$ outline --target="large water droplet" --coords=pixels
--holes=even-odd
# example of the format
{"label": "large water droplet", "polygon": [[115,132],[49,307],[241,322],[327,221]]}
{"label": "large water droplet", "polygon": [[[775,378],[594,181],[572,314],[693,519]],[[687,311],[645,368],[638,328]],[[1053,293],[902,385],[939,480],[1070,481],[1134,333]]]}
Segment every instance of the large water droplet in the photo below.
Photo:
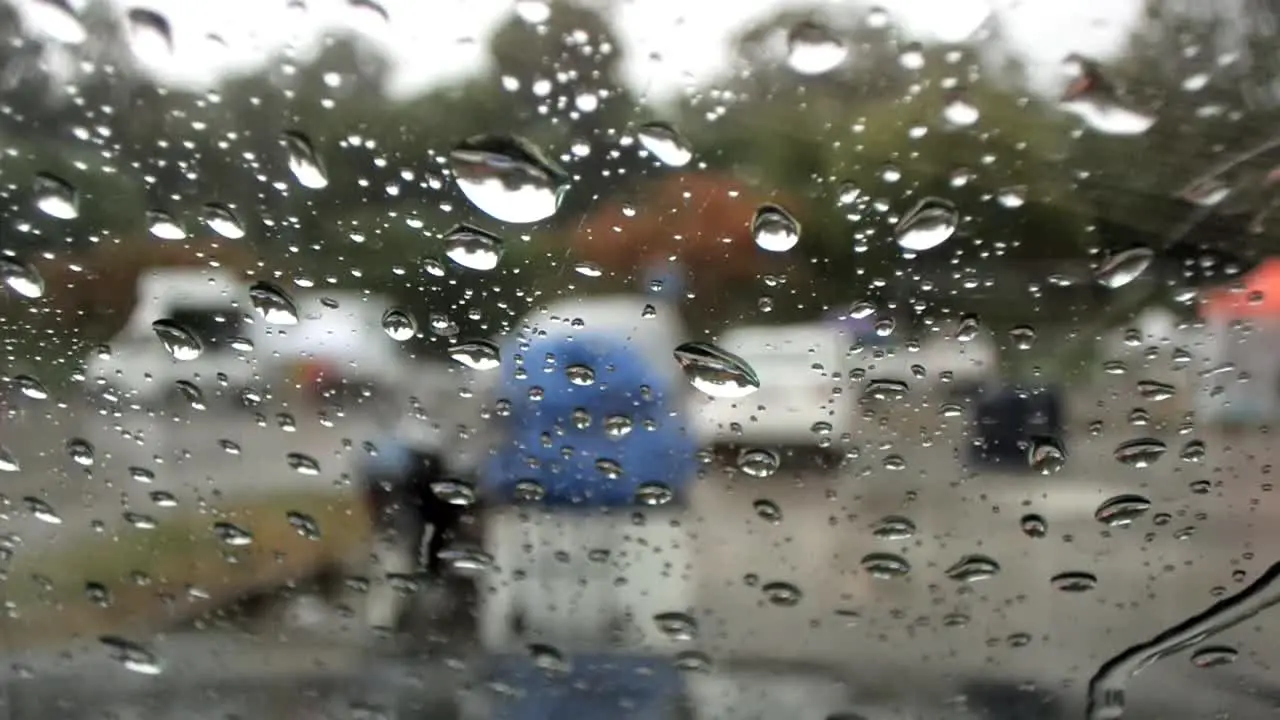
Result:
{"label": "large water droplet", "polygon": [[90,442],[82,438],[74,437],[66,441],[65,448],[69,457],[77,464],[86,467],[92,466],[95,462],[95,448]]}
{"label": "large water droplet", "polygon": [[110,652],[111,657],[122,665],[127,670],[146,675],[159,675],[163,670],[163,665],[155,654],[141,645],[117,636],[103,636],[98,639]]}
{"label": "large water droplet", "polygon": [[1045,436],[1037,436],[1030,439],[1027,453],[1029,466],[1033,471],[1043,475],[1048,475],[1056,473],[1062,469],[1066,461],[1067,454],[1065,449],[1057,438]]}
{"label": "large water droplet", "polygon": [[642,125],[637,131],[637,137],[642,147],[664,164],[673,167],[682,167],[691,161],[693,154],[692,146],[670,124],[662,122],[652,122]]}
{"label": "large water droplet", "polygon": [[741,451],[737,459],[737,468],[746,475],[757,478],[765,478],[774,474],[780,466],[780,457],[772,450],[760,448],[754,449],[749,448]]}
{"label": "large water droplet", "polygon": [[202,218],[207,227],[223,237],[234,240],[243,238],[246,233],[241,222],[229,206],[216,202],[206,204],[203,209]]}
{"label": "large water droplet", "polygon": [[1093,590],[1097,586],[1098,580],[1094,574],[1082,571],[1069,571],[1056,574],[1051,579],[1051,585],[1056,589],[1064,592],[1077,593]]}
{"label": "large water droplet", "polygon": [[782,607],[789,607],[797,605],[803,597],[801,590],[794,584],[783,581],[775,581],[764,584],[761,588],[769,603]]}
{"label": "large water droplet", "polygon": [[22,500],[25,506],[32,516],[45,523],[58,525],[62,524],[63,520],[50,504],[39,498],[32,496],[27,496]]}
{"label": "large water droplet", "polygon": [[1212,646],[1199,649],[1191,655],[1190,662],[1198,668],[1207,668],[1218,667],[1234,663],[1238,657],[1238,651],[1234,648],[1227,646]]}
{"label": "large water droplet", "polygon": [[1134,494],[1121,494],[1110,498],[1101,503],[1095,512],[1094,516],[1096,520],[1112,527],[1128,526],[1151,509],[1151,501],[1145,497]]}
{"label": "large water droplet", "polygon": [[6,286],[23,297],[30,299],[34,299],[42,297],[45,291],[45,284],[43,278],[35,267],[12,257],[0,257],[0,278]]}
{"label": "large water droplet", "polygon": [[570,182],[568,174],[530,142],[520,137],[480,135],[469,138],[451,152],[449,158],[457,184],[469,201],[482,211],[498,220],[511,223],[534,223],[552,216],[558,209]]}
{"label": "large water droplet", "polygon": [[212,529],[215,536],[226,545],[234,547],[244,547],[253,544],[253,535],[249,531],[229,522],[219,521],[214,524]]}
{"label": "large water droplet", "polygon": [[130,47],[136,57],[145,62],[154,63],[168,62],[174,50],[172,29],[167,18],[154,10],[142,8],[132,8],[127,12],[128,36]]}
{"label": "large water droplet", "polygon": [[658,482],[644,482],[639,485],[635,494],[635,499],[638,504],[649,506],[659,506],[668,504],[675,498],[675,494],[671,487],[664,483]]}
{"label": "large water droplet", "polygon": [[1135,468],[1146,468],[1158,461],[1166,453],[1167,445],[1163,442],[1153,438],[1141,438],[1121,443],[1114,451],[1114,458],[1124,465]]}
{"label": "large water droplet", "polygon": [[654,615],[653,620],[659,631],[668,638],[679,641],[691,641],[696,639],[698,628],[696,620],[691,615],[681,612],[665,612]]}
{"label": "large water droplet", "polygon": [[727,398],[741,398],[756,392],[760,386],[760,381],[754,370],[742,358],[708,343],[697,341],[682,344],[676,348],[673,354],[691,384],[697,389],[709,395]]}
{"label": "large water droplet", "polygon": [[862,569],[875,579],[892,579],[907,575],[910,571],[911,567],[908,561],[902,556],[891,553],[871,553],[864,556],[859,563]]}
{"label": "large water droplet", "polygon": [[21,464],[15,455],[6,447],[0,444],[0,472],[21,472]]}
{"label": "large water droplet", "polygon": [[879,539],[893,541],[898,541],[908,539],[916,533],[916,524],[908,518],[894,515],[882,518],[872,528],[873,535]]}
{"label": "large water droplet", "polygon": [[273,283],[266,281],[260,281],[254,283],[248,290],[249,298],[254,309],[265,322],[275,325],[296,325],[299,321],[299,315],[295,302],[283,289]]}
{"label": "large water droplet", "polygon": [[381,321],[381,326],[388,336],[398,342],[404,342],[414,337],[417,332],[417,323],[415,319],[408,311],[397,308],[390,308],[384,312]]}
{"label": "large water droplet", "polygon": [[79,193],[71,184],[56,176],[46,173],[41,173],[36,176],[34,184],[35,206],[46,214],[57,219],[68,220],[78,217],[79,213]]}
{"label": "large water droplet", "polygon": [[1095,275],[1097,282],[1111,289],[1116,289],[1124,286],[1141,276],[1154,259],[1154,251],[1147,247],[1138,246],[1119,252],[1111,254],[1098,268]]}
{"label": "large water droplet", "polygon": [[799,242],[801,229],[799,222],[780,206],[771,204],[762,205],[756,212],[751,223],[752,235],[757,245],[762,249],[773,252],[785,252],[793,248]]}
{"label": "large water droplet", "polygon": [[193,361],[203,353],[203,346],[199,339],[183,326],[170,319],[160,319],[153,322],[151,326],[153,332],[160,341],[167,352],[175,359],[181,361]]}
{"label": "large water droplet", "polygon": [[753,502],[753,507],[758,517],[772,524],[779,524],[783,518],[783,514],[781,509],[774,501],[767,499],[758,499]]}
{"label": "large water droplet", "polygon": [[479,228],[462,223],[448,231],[444,237],[445,255],[457,264],[470,269],[482,271],[492,270],[498,265],[503,253],[503,242],[499,237]]}
{"label": "large water droplet", "polygon": [[496,343],[489,340],[479,339],[456,344],[450,348],[449,355],[452,359],[473,370],[486,371],[498,368],[501,364],[500,350]]}
{"label": "large water droplet", "polygon": [[987,556],[979,554],[972,554],[964,556],[944,572],[948,578],[958,582],[975,582],[993,577],[999,573],[1001,569],[999,564],[993,559]]}
{"label": "large water droplet", "polygon": [[289,169],[299,184],[306,188],[318,190],[328,186],[329,182],[323,161],[317,153],[311,141],[305,134],[295,131],[285,131],[280,138],[286,149]]}
{"label": "large water droplet", "polygon": [[1167,400],[1175,396],[1177,391],[1175,386],[1171,384],[1159,381],[1151,380],[1142,380],[1137,383],[1137,389],[1139,396],[1148,401],[1160,401]]}
{"label": "large water droplet", "polygon": [[163,240],[172,241],[187,239],[187,233],[180,223],[169,213],[163,210],[153,209],[146,212],[146,221],[149,232],[155,237]]}
{"label": "large water droplet", "polygon": [[1048,531],[1048,525],[1047,521],[1043,516],[1033,513],[1029,513],[1022,516],[1019,521],[1020,527],[1024,534],[1029,537],[1038,539],[1046,536]]}
{"label": "large water droplet", "polygon": [[797,73],[813,76],[829,72],[844,62],[848,55],[848,49],[844,42],[827,26],[811,21],[803,21],[792,27],[787,36],[787,64]]}
{"label": "large water droplet", "polygon": [[895,230],[895,236],[900,247],[913,252],[922,252],[938,246],[950,238],[956,231],[959,220],[958,212],[954,204],[940,198],[929,197],[921,200],[907,213],[902,217]]}
{"label": "large water droplet", "polygon": [[38,379],[32,376],[24,374],[13,376],[12,382],[24,396],[37,400],[44,400],[49,398],[49,391],[45,387]]}
{"label": "large water droplet", "polygon": [[953,95],[943,108],[943,118],[950,125],[958,128],[973,126],[980,118],[980,110],[960,95]]}
{"label": "large water droplet", "polygon": [[320,466],[318,461],[309,455],[296,452],[291,452],[286,455],[286,462],[289,467],[299,474],[314,476],[320,474]]}

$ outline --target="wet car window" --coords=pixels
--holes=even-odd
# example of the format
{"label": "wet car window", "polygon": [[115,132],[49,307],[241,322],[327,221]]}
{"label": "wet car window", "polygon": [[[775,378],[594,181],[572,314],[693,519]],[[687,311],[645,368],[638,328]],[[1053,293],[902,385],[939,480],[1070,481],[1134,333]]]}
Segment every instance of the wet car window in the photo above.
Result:
{"label": "wet car window", "polygon": [[11,718],[679,718],[683,720],[957,718],[1261,718],[1276,714],[1280,638],[1276,423],[1280,421],[1279,8],[1257,0],[952,0],[673,2],[669,0],[0,0],[0,715]]}

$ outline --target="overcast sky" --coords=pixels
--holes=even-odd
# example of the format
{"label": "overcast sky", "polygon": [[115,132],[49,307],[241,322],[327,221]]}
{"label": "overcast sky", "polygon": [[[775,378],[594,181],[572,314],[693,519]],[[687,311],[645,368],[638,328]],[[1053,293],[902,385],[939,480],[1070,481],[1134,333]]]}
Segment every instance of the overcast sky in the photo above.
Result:
{"label": "overcast sky", "polygon": [[[326,28],[356,24],[385,47],[397,62],[395,91],[409,91],[474,71],[482,60],[486,36],[521,0],[377,0],[391,20],[383,21],[375,12],[354,10],[351,0],[117,0],[121,7],[145,7],[167,16],[175,37],[173,57],[165,58],[161,72],[174,80],[201,82],[230,67],[245,67],[272,55],[285,44],[313,42]],[[1040,68],[1056,68],[1060,60],[1073,51],[1103,58],[1121,48],[1141,5],[1141,0],[884,0],[880,3],[903,34],[922,39],[959,40],[970,36],[990,13],[998,13],[1021,53]],[[678,91],[690,82],[711,77],[726,63],[729,39],[739,28],[779,7],[812,3],[790,0],[621,0],[615,23],[631,64],[626,71],[635,88],[660,96]],[[833,14],[866,6],[846,0],[821,3]],[[42,0],[19,0],[19,4],[38,3]],[[211,34],[220,37],[224,43],[210,41]]]}

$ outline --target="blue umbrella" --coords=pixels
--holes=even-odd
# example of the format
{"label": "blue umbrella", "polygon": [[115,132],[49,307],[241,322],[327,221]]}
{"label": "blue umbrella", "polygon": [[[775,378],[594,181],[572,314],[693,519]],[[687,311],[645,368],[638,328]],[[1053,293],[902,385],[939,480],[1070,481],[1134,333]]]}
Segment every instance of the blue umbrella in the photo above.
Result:
{"label": "blue umbrella", "polygon": [[[696,442],[683,426],[678,407],[680,388],[670,387],[671,375],[654,369],[654,360],[635,350],[624,335],[597,330],[514,342],[505,357],[522,357],[524,362],[505,367],[501,397],[511,402],[504,439],[481,480],[486,494],[499,503],[512,500],[517,484],[530,480],[543,488],[545,503],[593,507],[632,506],[642,484],[662,484],[678,495],[696,473]],[[588,384],[583,375],[588,372],[595,375]]]}

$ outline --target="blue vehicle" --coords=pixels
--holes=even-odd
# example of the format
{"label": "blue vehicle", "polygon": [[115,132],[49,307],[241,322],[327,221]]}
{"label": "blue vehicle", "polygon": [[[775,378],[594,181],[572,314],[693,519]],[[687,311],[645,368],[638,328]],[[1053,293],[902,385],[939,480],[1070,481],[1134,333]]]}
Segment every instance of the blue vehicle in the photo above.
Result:
{"label": "blue vehicle", "polygon": [[545,505],[590,508],[634,506],[647,488],[664,488],[672,493],[671,502],[681,501],[686,484],[696,475],[698,443],[682,422],[682,387],[674,385],[672,374],[654,368],[656,359],[636,350],[627,335],[606,329],[585,328],[572,334],[512,340],[503,356],[524,358],[506,366],[499,396],[509,403],[509,413],[500,431],[503,436],[482,481],[487,503],[504,504],[528,498],[533,491]]}

